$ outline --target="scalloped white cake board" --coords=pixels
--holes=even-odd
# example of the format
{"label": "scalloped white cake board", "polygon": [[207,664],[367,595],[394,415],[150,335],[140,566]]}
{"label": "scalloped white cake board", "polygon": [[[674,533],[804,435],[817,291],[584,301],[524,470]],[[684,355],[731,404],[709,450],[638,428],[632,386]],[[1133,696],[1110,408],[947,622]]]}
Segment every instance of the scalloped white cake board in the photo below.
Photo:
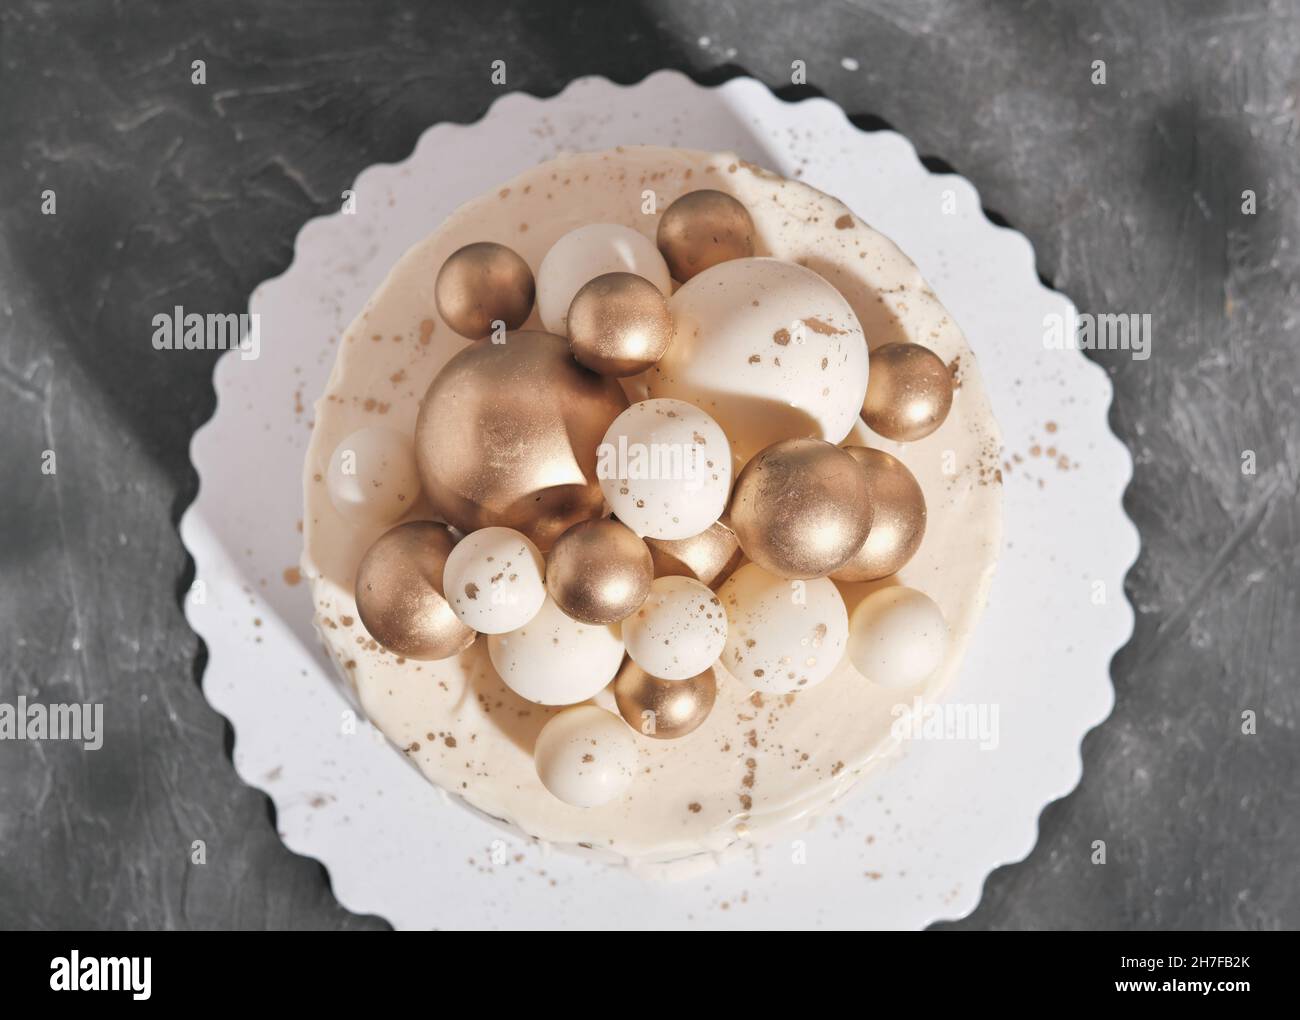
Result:
{"label": "scalloped white cake board", "polygon": [[[550,99],[505,94],[477,124],[432,126],[403,163],[369,167],[355,183],[357,212],[313,219],[300,231],[291,268],[254,290],[249,309],[261,317],[261,355],[252,361],[227,353],[214,370],[218,410],[192,441],[201,490],[179,527],[197,568],[186,616],[209,647],[204,693],[236,730],[234,764],[241,777],[273,798],[284,844],[325,864],[340,902],[353,911],[378,914],[400,928],[915,928],[971,912],[991,869],[1021,859],[1033,848],[1042,807],[1072,790],[1081,776],[1080,741],[1112,708],[1109,660],[1131,634],[1133,616],[1121,584],[1138,551],[1137,533],[1120,506],[1132,461],[1106,424],[1112,389],[1103,371],[1076,351],[1045,349],[1044,316],[1074,321],[1069,301],[1039,284],[1028,240],[989,222],[969,181],[926,171],[908,140],[893,132],[861,132],[827,99],[784,103],[751,78],[709,89],[665,71],[629,87],[585,77]],[[640,143],[736,151],[745,158],[837,196],[911,256],[970,339],[1004,435],[1004,549],[988,606],[949,701],[998,709],[997,747],[983,751],[975,740],[908,740],[894,760],[870,775],[809,832],[698,878],[661,885],[611,867],[544,851],[449,802],[362,720],[352,733],[342,722],[350,708],[313,633],[307,585],[292,582],[301,547],[301,468],[310,431],[310,406],[324,386],[343,330],[400,255],[468,198],[559,152]]]}

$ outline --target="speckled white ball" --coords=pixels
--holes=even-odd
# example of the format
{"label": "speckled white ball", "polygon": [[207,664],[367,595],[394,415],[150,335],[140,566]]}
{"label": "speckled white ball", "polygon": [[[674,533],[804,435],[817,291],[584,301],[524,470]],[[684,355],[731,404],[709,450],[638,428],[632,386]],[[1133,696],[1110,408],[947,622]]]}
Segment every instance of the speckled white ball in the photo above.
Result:
{"label": "speckled white ball", "polygon": [[537,274],[537,301],[539,314],[547,331],[567,337],[567,318],[570,305],[578,290],[597,276],[613,272],[627,272],[642,276],[653,284],[667,297],[671,295],[671,280],[668,268],[654,241],[629,227],[612,224],[590,224],[571,231],[557,240],[543,259]]}
{"label": "speckled white ball", "polygon": [[355,524],[387,525],[394,523],[407,513],[419,497],[421,490],[412,439],[409,435],[383,426],[369,426],[351,433],[333,450],[326,474],[326,486],[331,503],[343,518]]}
{"label": "speckled white ball", "polygon": [[774,442],[795,437],[812,437],[839,444],[857,422],[866,392],[869,366],[867,344],[860,323],[846,300],[829,282],[808,268],[770,258],[745,258],[720,263],[692,278],[670,300],[675,335],[666,353],[645,375],[649,397],[674,397],[691,402],[712,415],[726,433],[738,458],[743,462]]}
{"label": "speckled white ball", "polygon": [[622,635],[629,657],[646,672],[661,679],[677,681],[694,677],[714,664],[721,654],[727,639],[727,618],[717,594],[695,579],[682,576],[666,576],[654,580],[649,596],[638,611],[622,622]]}
{"label": "speckled white ball", "polygon": [[579,705],[560,712],[551,718],[539,733],[534,748],[534,760],[539,779],[550,793],[567,804],[582,808],[598,807],[622,796],[631,785],[637,764],[638,754],[634,734],[621,718],[594,705]]}
{"label": "speckled white ball", "polygon": [[598,450],[597,473],[600,486],[615,515],[639,536],[667,540],[694,537],[711,527],[725,510],[730,493],[732,460],[726,434],[706,412],[681,400],[662,398],[633,403],[612,422]]}
{"label": "speckled white ball", "polygon": [[871,682],[889,688],[908,688],[925,681],[936,671],[945,659],[951,639],[949,629],[941,611],[934,601],[920,591],[900,586],[890,586],[878,590],[867,596],[855,609],[850,620],[848,655],[855,669]]}
{"label": "speckled white ball", "polygon": [[618,626],[585,624],[569,618],[548,595],[535,616],[525,625],[508,633],[488,635],[489,658],[504,683],[522,698],[544,705],[571,705],[587,700],[608,685],[619,669],[625,650]]}
{"label": "speckled white ball", "polygon": [[848,616],[842,596],[833,582],[825,578],[791,581],[777,576],[752,563],[740,568],[717,592],[728,617],[728,637],[720,662],[735,679],[758,692],[778,694],[806,690],[825,680],[843,659],[849,630]]}
{"label": "speckled white ball", "polygon": [[462,622],[480,633],[491,634],[503,633],[520,628],[534,618],[545,600],[544,559],[535,545],[522,533],[506,527],[487,527],[471,533],[461,540],[447,557],[443,577],[443,592],[453,611]]}

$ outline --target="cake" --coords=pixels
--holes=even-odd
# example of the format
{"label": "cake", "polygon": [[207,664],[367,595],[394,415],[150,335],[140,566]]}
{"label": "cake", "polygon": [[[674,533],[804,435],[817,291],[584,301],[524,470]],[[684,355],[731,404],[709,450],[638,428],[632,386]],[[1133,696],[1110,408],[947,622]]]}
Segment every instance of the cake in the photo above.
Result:
{"label": "cake", "polygon": [[[304,578],[309,579],[317,630],[347,692],[402,755],[444,794],[527,839],[652,873],[684,874],[806,826],[899,744],[899,719],[940,698],[955,676],[986,599],[1001,540],[999,436],[972,349],[909,258],[835,198],[726,154],[645,146],[561,156],[484,191],[403,256],[346,332],[316,414],[304,472]],[[668,475],[628,466],[652,435],[652,449],[687,451]],[[892,537],[898,567],[874,568]]]}

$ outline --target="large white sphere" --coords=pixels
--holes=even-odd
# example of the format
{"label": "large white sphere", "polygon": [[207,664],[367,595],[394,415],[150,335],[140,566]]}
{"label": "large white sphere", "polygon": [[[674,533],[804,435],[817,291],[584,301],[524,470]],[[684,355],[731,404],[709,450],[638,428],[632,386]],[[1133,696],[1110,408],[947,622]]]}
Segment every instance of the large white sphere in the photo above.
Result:
{"label": "large white sphere", "polygon": [[331,502],[342,517],[353,523],[385,525],[394,523],[407,513],[419,497],[421,490],[411,435],[382,426],[369,426],[350,433],[333,451],[326,473],[326,486]]}
{"label": "large white sphere", "polygon": [[632,228],[613,224],[591,224],[571,231],[557,240],[543,259],[538,271],[536,292],[539,314],[547,331],[560,336],[567,336],[567,319],[569,307],[578,290],[597,276],[613,272],[627,272],[641,276],[653,283],[667,298],[671,293],[671,278],[665,261],[653,241]]}
{"label": "large white sphere", "polygon": [[655,399],[632,404],[611,423],[598,450],[597,474],[601,490],[616,516],[639,536],[660,539],[684,539],[700,534],[714,524],[725,509],[730,493],[732,460],[726,434],[708,414],[687,402],[671,399]]}
{"label": "large white sphere", "polygon": [[689,679],[709,668],[717,661],[725,645],[727,636],[727,618],[719,599],[709,588],[695,579],[682,576],[664,576],[654,581],[649,595],[639,610],[622,622],[622,636],[629,655],[644,671],[657,678],[676,681]]}
{"label": "large white sphere", "polygon": [[644,375],[650,397],[674,397],[694,404],[712,415],[726,433],[737,457],[743,462],[762,449],[782,439],[812,437],[839,444],[858,420],[867,388],[869,350],[859,321],[846,300],[822,277],[802,266],[769,258],[745,258],[720,263],[689,280],[670,300],[675,335],[664,357]]}
{"label": "large white sphere", "polygon": [[504,633],[521,627],[535,617],[545,599],[544,560],[536,546],[522,533],[506,527],[488,527],[468,534],[453,548],[446,561],[443,576],[443,592],[453,611],[462,622],[478,632],[488,634]]}
{"label": "large white sphere", "polygon": [[542,705],[567,705],[585,701],[604,688],[615,676],[623,659],[624,649],[618,626],[584,624],[570,618],[548,596],[535,616],[519,629],[503,634],[491,634],[488,639],[489,658],[507,687],[526,699]]}
{"label": "large white sphere", "polygon": [[539,778],[550,793],[565,803],[582,808],[596,807],[609,802],[624,794],[633,780],[638,756],[634,734],[621,718],[594,705],[580,705],[565,710],[552,717],[540,731],[534,746],[534,761]]}
{"label": "large white sphere", "polygon": [[890,688],[911,687],[929,678],[944,661],[950,642],[950,631],[940,609],[928,596],[916,590],[900,586],[889,586],[869,594],[855,609],[850,622],[848,655],[855,669],[871,682]]}
{"label": "large white sphere", "polygon": [[757,691],[776,694],[805,690],[823,681],[843,659],[848,634],[848,616],[843,599],[833,582],[825,578],[791,581],[772,574],[752,562],[734,573],[718,592],[728,618],[728,637],[720,662],[740,682]]}

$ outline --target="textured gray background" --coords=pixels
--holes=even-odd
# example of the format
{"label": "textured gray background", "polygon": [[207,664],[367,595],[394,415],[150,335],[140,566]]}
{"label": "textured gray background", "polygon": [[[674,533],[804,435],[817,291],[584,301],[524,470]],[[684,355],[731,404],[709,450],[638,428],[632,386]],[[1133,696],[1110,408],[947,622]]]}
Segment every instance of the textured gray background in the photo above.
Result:
{"label": "textured gray background", "polygon": [[[282,848],[265,797],[239,783],[228,760],[229,732],[199,692],[205,653],[178,608],[193,571],[173,526],[196,490],[186,444],[212,410],[211,355],[156,356],[149,343],[151,315],[176,303],[201,312],[240,309],[253,285],[285,269],[300,224],[337,206],[337,196],[367,164],[403,158],[431,122],[476,120],[496,93],[486,78],[491,60],[507,59],[513,87],[548,95],[581,73],[630,80],[673,66],[714,82],[741,71],[787,87],[791,59],[807,60],[810,83],[871,126],[887,123],[976,183],[986,203],[1033,240],[1041,274],[1086,310],[1151,312],[1156,336],[1150,361],[1100,354],[1117,387],[1112,422],[1137,462],[1126,504],[1142,533],[1143,554],[1127,581],[1138,628],[1115,662],[1116,712],[1085,741],[1082,787],[1043,813],[1039,846],[1026,861],[993,874],[979,910],[955,927],[1300,927],[1300,742],[1297,738],[1298,603],[1297,226],[1300,11],[1289,2],[961,2],[568,4],[559,18],[538,3],[60,3],[8,0],[0,20],[0,700],[105,701],[108,740],[95,755],[59,743],[0,743],[0,925],[7,927],[375,927],[336,905],[321,867]],[[192,839],[208,840],[209,864],[188,866]],[[209,85],[189,85],[190,60],[207,60]],[[58,216],[39,215],[40,191],[57,190]],[[1108,841],[1109,864],[1088,863],[1093,839]],[[1089,84],[1092,60],[1108,61],[1108,85]],[[58,475],[39,474],[43,449],[57,450]],[[1258,735],[1240,735],[1240,712],[1258,712]],[[1242,190],[1258,193],[1258,215],[1241,215]],[[1242,451],[1256,451],[1258,474],[1242,475]]]}

